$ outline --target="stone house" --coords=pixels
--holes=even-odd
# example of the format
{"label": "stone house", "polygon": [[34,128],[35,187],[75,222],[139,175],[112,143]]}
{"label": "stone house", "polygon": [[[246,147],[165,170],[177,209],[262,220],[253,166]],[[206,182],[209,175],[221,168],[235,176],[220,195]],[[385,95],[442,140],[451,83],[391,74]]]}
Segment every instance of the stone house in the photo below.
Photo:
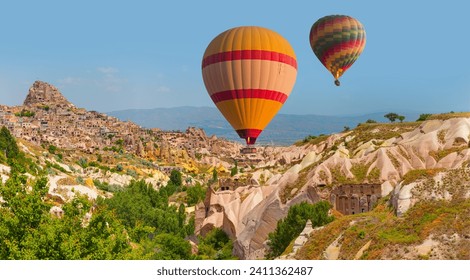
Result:
{"label": "stone house", "polygon": [[330,197],[330,201],[334,208],[335,209],[345,215],[356,214],[370,211],[381,197],[381,184],[348,184],[346,185],[341,185],[335,188],[331,193]]}

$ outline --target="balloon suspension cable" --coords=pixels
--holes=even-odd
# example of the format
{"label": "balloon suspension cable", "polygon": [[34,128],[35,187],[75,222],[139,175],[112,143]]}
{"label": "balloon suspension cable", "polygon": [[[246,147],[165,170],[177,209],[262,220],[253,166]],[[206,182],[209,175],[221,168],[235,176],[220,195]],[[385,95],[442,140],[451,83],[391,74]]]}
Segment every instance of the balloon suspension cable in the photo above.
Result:
{"label": "balloon suspension cable", "polygon": [[340,86],[340,82],[337,78],[334,82],[336,86]]}

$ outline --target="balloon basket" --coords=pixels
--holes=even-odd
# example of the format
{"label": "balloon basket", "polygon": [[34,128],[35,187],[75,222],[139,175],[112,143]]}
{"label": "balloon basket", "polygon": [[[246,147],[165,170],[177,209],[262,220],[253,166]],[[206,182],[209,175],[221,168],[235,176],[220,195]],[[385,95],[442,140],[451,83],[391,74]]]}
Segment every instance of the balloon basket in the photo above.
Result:
{"label": "balloon basket", "polygon": [[251,146],[248,146],[243,148],[240,150],[241,155],[242,154],[253,154],[257,152],[256,148]]}

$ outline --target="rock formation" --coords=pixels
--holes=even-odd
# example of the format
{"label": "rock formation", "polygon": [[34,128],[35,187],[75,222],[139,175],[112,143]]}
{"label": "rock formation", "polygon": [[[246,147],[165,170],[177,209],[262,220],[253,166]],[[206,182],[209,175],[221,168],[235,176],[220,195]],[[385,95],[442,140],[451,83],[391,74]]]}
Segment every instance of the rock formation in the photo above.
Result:
{"label": "rock formation", "polygon": [[35,81],[33,85],[30,87],[29,92],[23,104],[25,106],[33,107],[34,106],[46,105],[50,106],[53,105],[67,107],[74,107],[74,105],[67,100],[60,92],[56,87],[45,82],[39,81]]}
{"label": "rock formation", "polygon": [[[454,118],[446,120],[432,120],[418,124],[410,124],[404,131],[399,131],[389,138],[389,125],[379,126],[372,126],[365,132],[354,131],[333,135],[318,143],[282,148],[270,148],[264,160],[256,167],[272,170],[263,174],[269,177],[263,184],[242,186],[233,191],[211,192],[205,206],[206,212],[205,219],[201,219],[201,233],[204,233],[204,228],[221,227],[234,239],[234,253],[242,259],[256,259],[265,257],[267,235],[275,229],[279,220],[286,216],[290,205],[305,201],[315,202],[321,199],[330,199],[332,187],[347,184],[375,183],[381,185],[381,197],[392,194],[391,201],[398,215],[401,215],[421,199],[451,199],[458,196],[466,198],[470,197],[470,174],[467,176],[470,159],[469,140],[470,134],[470,118]],[[431,181],[421,182],[418,177],[410,182],[405,180],[421,170],[437,170]],[[442,185],[452,180],[454,185],[459,185],[452,191],[443,189]],[[439,174],[439,170],[453,170],[462,169],[466,170],[460,177],[450,171]],[[260,172],[253,174],[254,182],[259,182]],[[366,134],[370,136],[363,140],[357,141]]]}

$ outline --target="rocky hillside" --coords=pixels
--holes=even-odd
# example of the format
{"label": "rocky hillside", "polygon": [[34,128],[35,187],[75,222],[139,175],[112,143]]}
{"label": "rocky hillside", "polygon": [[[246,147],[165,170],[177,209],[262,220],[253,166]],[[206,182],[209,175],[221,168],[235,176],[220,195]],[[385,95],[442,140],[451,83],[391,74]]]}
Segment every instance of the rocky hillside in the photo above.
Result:
{"label": "rocky hillside", "polygon": [[189,128],[185,131],[162,131],[158,128],[148,129],[143,128],[131,122],[124,122],[99,112],[78,108],[67,100],[55,86],[37,80],[30,88],[23,105],[14,107],[0,106],[0,126],[6,126],[16,138],[24,140],[34,146],[50,147],[55,150],[59,148],[62,160],[70,162],[78,162],[82,158],[92,161],[99,157],[100,163],[110,167],[115,167],[119,164],[127,164],[127,160],[122,160],[123,155],[139,158],[145,161],[147,166],[153,165],[162,167],[179,165],[191,172],[208,169],[208,165],[217,164],[228,168],[232,162],[231,158],[238,157],[240,148],[239,144],[208,136],[199,128]]}
{"label": "rocky hillside", "polygon": [[66,99],[60,92],[56,87],[47,83],[39,81],[35,81],[33,85],[30,87],[28,95],[24,101],[23,105],[27,107],[52,106],[58,107],[71,108],[76,107]]}
{"label": "rocky hillside", "polygon": [[[37,80],[30,88],[23,105],[12,107],[0,105],[0,127],[5,126],[18,141],[21,150],[33,161],[48,170],[50,195],[56,197],[60,201],[66,201],[72,198],[75,192],[83,193],[93,199],[100,195],[107,195],[107,190],[115,190],[127,185],[133,180],[142,179],[156,188],[166,184],[173,169],[181,171],[186,184],[191,185],[197,182],[204,184],[211,176],[214,168],[223,172],[231,168],[234,158],[240,158],[240,145],[214,136],[207,136],[203,130],[191,127],[183,131],[163,131],[157,128],[145,129],[131,122],[125,122],[98,112],[77,107],[68,101],[55,86]],[[4,164],[0,165],[3,181],[9,177],[9,167]]]}
{"label": "rocky hillside", "polygon": [[[469,217],[468,206],[470,195],[468,168],[470,161],[469,139],[470,135],[470,119],[465,115],[449,117],[437,116],[433,120],[417,123],[379,124],[363,124],[348,132],[318,138],[286,148],[274,148],[266,153],[266,158],[256,166],[249,185],[226,191],[209,191],[201,216],[199,231],[203,232],[213,227],[222,227],[235,241],[235,254],[244,259],[263,258],[267,248],[267,235],[276,228],[277,221],[286,216],[290,206],[301,201],[315,202],[321,200],[329,200],[335,208],[338,203],[333,193],[337,187],[347,185],[376,184],[380,186],[380,200],[375,203],[376,207],[372,212],[345,216],[313,234],[305,246],[296,254],[296,258],[401,258],[416,258],[423,255],[428,258],[468,258],[468,254],[430,253],[435,248],[451,251],[455,248],[470,248],[470,228],[465,222]],[[437,208],[430,217],[418,217],[426,213],[426,208]],[[414,219],[425,219],[421,222],[426,229],[414,227]],[[397,225],[403,225],[406,230],[396,233]],[[454,219],[460,223],[447,227]],[[391,250],[390,244],[396,245],[398,251]],[[384,227],[372,232],[371,227]],[[350,236],[352,232],[361,236]],[[456,213],[451,212],[454,204]],[[376,250],[369,253],[369,247]],[[413,235],[408,240],[407,234]]]}

